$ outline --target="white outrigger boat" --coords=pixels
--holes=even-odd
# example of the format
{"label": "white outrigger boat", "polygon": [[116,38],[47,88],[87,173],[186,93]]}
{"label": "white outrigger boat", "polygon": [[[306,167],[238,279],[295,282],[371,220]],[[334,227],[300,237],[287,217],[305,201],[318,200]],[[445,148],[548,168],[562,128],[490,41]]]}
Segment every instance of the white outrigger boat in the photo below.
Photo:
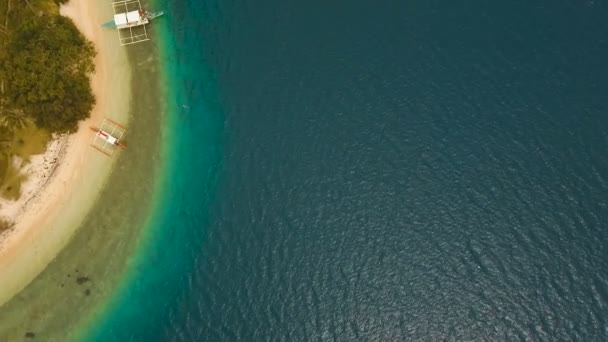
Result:
{"label": "white outrigger boat", "polygon": [[120,44],[124,46],[149,40],[145,26],[153,19],[163,15],[165,11],[147,11],[142,8],[139,0],[121,0],[112,3],[114,14],[113,20],[107,22],[102,25],[103,27],[116,29],[118,31],[119,35]]}
{"label": "white outrigger boat", "polygon": [[103,121],[99,128],[91,127],[90,128],[95,134],[91,145],[104,154],[111,157],[118,148],[126,149],[126,145],[121,140],[121,139],[127,128],[114,121],[106,118]]}

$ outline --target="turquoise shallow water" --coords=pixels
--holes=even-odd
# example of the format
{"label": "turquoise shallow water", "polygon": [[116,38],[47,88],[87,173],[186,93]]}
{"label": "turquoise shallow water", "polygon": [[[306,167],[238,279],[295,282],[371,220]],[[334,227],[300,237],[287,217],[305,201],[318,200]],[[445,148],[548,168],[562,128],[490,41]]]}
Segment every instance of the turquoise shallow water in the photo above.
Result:
{"label": "turquoise shallow water", "polygon": [[[222,113],[217,103],[214,76],[199,57],[204,46],[199,39],[197,21],[181,21],[179,4],[170,4],[165,1],[159,1],[154,5],[167,10],[167,14],[155,22],[154,33],[159,45],[165,101],[163,130],[163,155],[158,190],[155,194],[153,213],[148,220],[142,240],[115,295],[111,297],[97,318],[93,319],[83,333],[83,340],[112,341],[123,341],[134,337],[138,340],[151,340],[159,334],[154,328],[163,326],[159,323],[168,320],[167,307],[173,304],[188,286],[186,276],[192,269],[194,251],[199,248],[205,234],[206,208],[213,194],[217,167],[221,151]],[[204,21],[205,14],[200,7],[195,7],[189,14]],[[187,53],[184,49],[185,45],[190,47]]]}

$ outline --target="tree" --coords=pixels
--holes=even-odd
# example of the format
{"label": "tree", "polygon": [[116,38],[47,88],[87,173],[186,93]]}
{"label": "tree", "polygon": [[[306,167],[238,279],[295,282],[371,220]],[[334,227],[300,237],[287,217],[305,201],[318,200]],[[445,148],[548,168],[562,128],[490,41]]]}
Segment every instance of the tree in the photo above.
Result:
{"label": "tree", "polygon": [[0,113],[0,125],[6,129],[11,130],[17,130],[26,127],[28,123],[29,119],[22,110],[16,109],[8,110],[10,109],[4,109],[4,113]]}
{"label": "tree", "polygon": [[95,102],[88,77],[94,70],[93,58],[95,53],[92,43],[88,42],[77,29],[71,20],[59,15],[43,15],[29,19],[19,27],[10,38],[2,66],[2,74],[6,75],[6,95],[8,104],[12,107],[20,109],[28,116],[32,118],[38,127],[48,129],[51,133],[75,131],[78,121],[87,118]]}

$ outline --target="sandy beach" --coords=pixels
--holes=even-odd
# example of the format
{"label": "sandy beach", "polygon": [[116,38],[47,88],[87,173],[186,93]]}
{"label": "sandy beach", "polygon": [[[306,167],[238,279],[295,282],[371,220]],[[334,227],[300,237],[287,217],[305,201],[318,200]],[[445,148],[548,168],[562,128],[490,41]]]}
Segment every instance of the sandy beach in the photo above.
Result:
{"label": "sandy beach", "polygon": [[92,133],[87,128],[91,126],[98,126],[105,116],[127,125],[130,96],[130,74],[125,49],[119,45],[115,31],[102,29],[100,25],[112,16],[111,6],[102,3],[94,3],[84,0],[73,0],[61,7],[61,13],[73,19],[77,26],[89,40],[94,42],[97,54],[95,59],[96,71],[92,78],[92,88],[96,98],[96,104],[89,119],[80,123],[78,133],[53,141],[44,155],[34,157],[27,168],[28,180],[23,186],[21,200],[4,204],[0,214],[15,220],[16,224],[12,231],[0,238],[0,306],[28,284],[51,262],[72,236],[94,203],[113,166],[113,160],[91,148]]}

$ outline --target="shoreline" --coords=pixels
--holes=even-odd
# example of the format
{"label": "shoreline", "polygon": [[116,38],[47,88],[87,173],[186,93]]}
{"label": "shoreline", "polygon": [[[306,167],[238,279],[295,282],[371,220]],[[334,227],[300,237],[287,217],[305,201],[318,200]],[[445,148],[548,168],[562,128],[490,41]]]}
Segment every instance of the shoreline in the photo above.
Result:
{"label": "shoreline", "polygon": [[[39,197],[40,192],[51,182],[55,175],[55,172],[66,154],[66,151],[70,143],[70,136],[65,135],[61,135],[48,142],[45,153],[30,156],[30,161],[26,164],[21,166],[19,171],[28,178],[21,185],[21,193],[19,199],[15,200],[0,198],[0,218],[15,223],[19,222],[22,217],[27,214],[31,203],[35,202]],[[6,238],[12,233],[14,227],[0,234],[0,251],[3,249]]]}
{"label": "shoreline", "polygon": [[[96,50],[95,71],[91,78],[91,84],[96,103],[88,119],[80,123],[77,132],[67,137],[59,137],[50,142],[48,148],[55,144],[60,146],[39,156],[25,167],[34,170],[34,176],[26,182],[24,190],[25,196],[21,205],[16,200],[12,213],[16,225],[0,237],[0,279],[0,305],[4,304],[34,279],[57,255],[77,230],[96,200],[113,167],[114,161],[90,148],[91,135],[87,127],[98,125],[105,116],[127,124],[130,99],[130,71],[125,50],[120,47],[114,31],[105,31],[100,27],[103,19],[112,15],[111,7],[100,4],[89,4],[84,0],[73,0],[61,6],[60,13],[72,19],[78,28],[88,40],[93,42]],[[35,170],[41,166],[52,168],[48,173]],[[56,163],[44,159],[54,154],[51,158],[58,158]]]}

